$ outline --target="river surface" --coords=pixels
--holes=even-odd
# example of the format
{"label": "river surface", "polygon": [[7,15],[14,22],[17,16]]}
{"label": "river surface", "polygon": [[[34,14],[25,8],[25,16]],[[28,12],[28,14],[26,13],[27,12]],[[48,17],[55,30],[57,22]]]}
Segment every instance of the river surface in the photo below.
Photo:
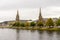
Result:
{"label": "river surface", "polygon": [[10,29],[0,29],[0,40],[60,40],[60,31],[44,31],[32,30],[22,30]]}

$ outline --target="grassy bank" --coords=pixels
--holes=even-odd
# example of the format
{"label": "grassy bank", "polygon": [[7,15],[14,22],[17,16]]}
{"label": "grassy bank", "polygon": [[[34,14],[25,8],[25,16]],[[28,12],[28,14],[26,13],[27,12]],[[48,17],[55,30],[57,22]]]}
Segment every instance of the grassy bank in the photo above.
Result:
{"label": "grassy bank", "polygon": [[38,30],[42,30],[51,31],[60,31],[60,28],[41,28]]}
{"label": "grassy bank", "polygon": [[13,27],[9,26],[11,27],[0,27],[1,28],[6,28],[17,29],[28,30],[39,30],[46,31],[44,30],[49,31],[60,31],[60,28],[46,28],[34,27]]}
{"label": "grassy bank", "polygon": [[33,27],[7,27],[10,28],[17,29],[28,30],[42,30],[45,31],[43,30],[50,31],[60,31],[60,28],[45,28]]}

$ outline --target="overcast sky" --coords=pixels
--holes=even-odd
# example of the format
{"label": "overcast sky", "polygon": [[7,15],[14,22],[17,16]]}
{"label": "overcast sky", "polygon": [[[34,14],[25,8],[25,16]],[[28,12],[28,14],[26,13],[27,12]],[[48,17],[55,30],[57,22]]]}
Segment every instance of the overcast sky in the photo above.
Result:
{"label": "overcast sky", "polygon": [[17,14],[17,8],[19,11],[20,19],[26,20],[29,19],[27,20],[31,19],[34,20],[38,19],[40,8],[41,8],[43,18],[49,18],[47,17],[51,18],[49,17],[54,18],[52,17],[56,18],[55,17],[57,18],[60,17],[60,0],[0,0],[0,22],[3,21],[15,20],[16,12]]}

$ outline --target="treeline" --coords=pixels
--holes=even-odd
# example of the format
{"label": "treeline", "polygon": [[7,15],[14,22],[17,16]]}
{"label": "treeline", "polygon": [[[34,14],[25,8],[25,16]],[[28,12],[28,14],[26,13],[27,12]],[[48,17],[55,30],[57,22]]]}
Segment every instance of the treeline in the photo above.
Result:
{"label": "treeline", "polygon": [[16,22],[11,26],[23,27],[27,27],[32,26],[32,27],[37,26],[42,27],[46,26],[44,27],[48,26],[49,27],[60,26],[60,19],[59,19],[54,22],[52,19],[53,18],[48,18],[46,22],[44,22],[40,21],[35,23],[36,22],[28,22],[24,23]]}

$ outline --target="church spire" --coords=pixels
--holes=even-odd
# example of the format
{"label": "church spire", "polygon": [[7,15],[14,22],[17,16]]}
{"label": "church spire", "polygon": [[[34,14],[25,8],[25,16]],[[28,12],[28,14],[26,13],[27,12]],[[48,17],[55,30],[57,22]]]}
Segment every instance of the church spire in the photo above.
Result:
{"label": "church spire", "polygon": [[39,21],[43,21],[43,19],[41,13],[41,8],[40,8],[39,19]]}
{"label": "church spire", "polygon": [[17,9],[16,21],[19,21],[19,13]]}

